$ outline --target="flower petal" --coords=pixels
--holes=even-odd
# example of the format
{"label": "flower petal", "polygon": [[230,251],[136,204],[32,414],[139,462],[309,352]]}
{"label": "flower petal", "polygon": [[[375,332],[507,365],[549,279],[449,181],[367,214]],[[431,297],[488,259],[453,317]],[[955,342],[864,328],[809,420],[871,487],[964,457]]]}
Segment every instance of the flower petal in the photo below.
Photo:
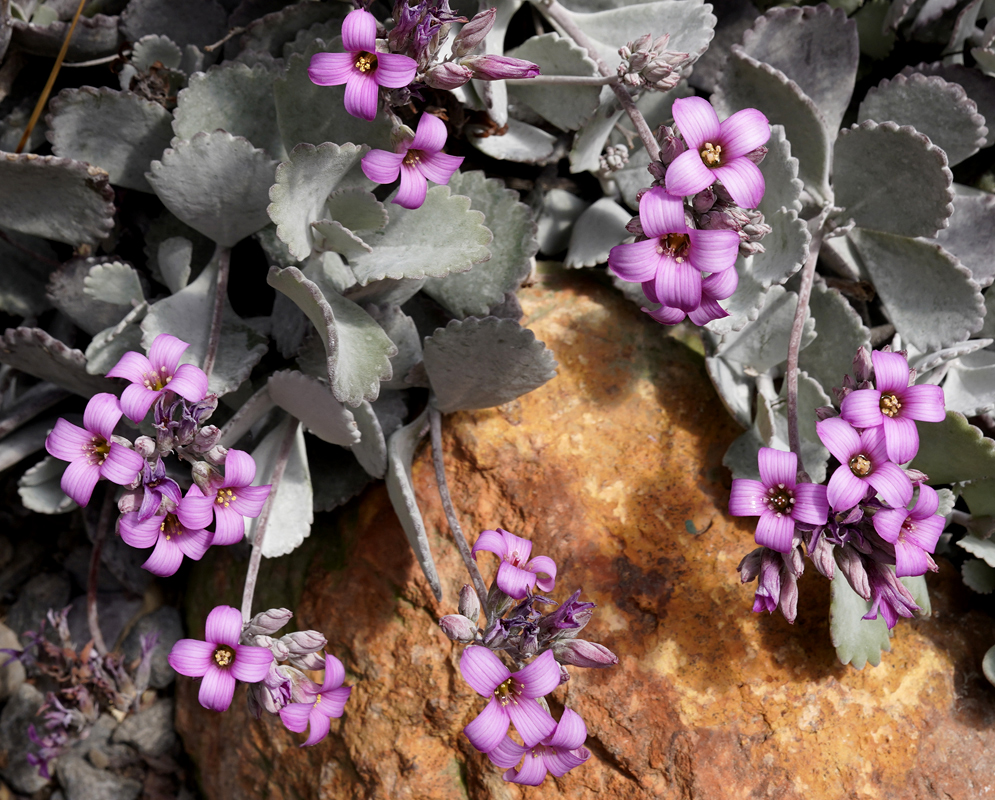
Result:
{"label": "flower petal", "polygon": [[211,523],[214,515],[215,498],[204,496],[195,484],[190,489],[177,508],[176,515],[182,525],[192,530],[204,528]]}
{"label": "flower petal", "polygon": [[384,150],[376,149],[367,153],[361,160],[361,168],[366,177],[378,184],[389,184],[396,180],[399,176],[401,164],[406,154],[401,153],[392,153]]}
{"label": "flower petal", "polygon": [[476,561],[476,553],[481,550],[493,553],[502,558],[507,554],[507,548],[504,537],[498,531],[492,530],[484,530],[478,537],[471,550],[471,554]]}
{"label": "flower petal", "polygon": [[665,176],[665,185],[668,193],[679,198],[696,194],[715,182],[716,177],[713,173],[703,162],[697,149],[692,149],[680,154],[667,168]]}
{"label": "flower petal", "polygon": [[125,388],[120,400],[120,406],[125,416],[136,422],[140,422],[144,419],[153,403],[162,395],[163,391],[150,390],[141,384],[131,384]]}
{"label": "flower petal", "polygon": [[821,525],[826,523],[829,510],[826,487],[822,485],[809,483],[800,483],[794,488],[795,502],[792,509],[792,516],[799,522],[815,525]]}
{"label": "flower petal", "polygon": [[513,565],[506,561],[502,561],[497,572],[496,581],[498,588],[510,597],[521,600],[531,593],[536,583],[536,576],[532,573]]}
{"label": "flower petal", "polygon": [[[660,301],[656,293],[656,288],[655,271],[653,278],[642,282],[642,287],[644,295],[650,302],[659,303]],[[683,316],[686,312],[680,312]],[[674,309],[675,311],[679,311],[678,309]],[[663,308],[668,308],[664,306]]]}
{"label": "flower petal", "polygon": [[576,712],[566,707],[555,731],[546,744],[556,750],[573,750],[583,745],[587,737],[587,729],[583,718]]}
{"label": "flower petal", "polygon": [[652,238],[659,237],[673,233],[683,234],[687,232],[683,199],[670,195],[662,187],[654,187],[643,194],[639,202],[639,213],[640,223],[646,236]]}
{"label": "flower petal", "polygon": [[885,437],[887,457],[897,464],[904,464],[912,460],[918,451],[919,443],[919,437],[915,421],[910,418],[899,416],[894,418],[882,415],[882,427]]}
{"label": "flower petal", "polygon": [[851,392],[841,402],[841,417],[853,426],[859,428],[868,428],[881,425],[884,416],[880,409],[881,392],[875,389],[864,389]]}
{"label": "flower petal", "polygon": [[853,507],[861,501],[867,490],[867,486],[864,481],[856,477],[844,462],[842,466],[838,467],[830,478],[827,488],[827,499],[832,509],[836,511],[842,511]]}
{"label": "flower petal", "polygon": [[167,577],[176,573],[181,565],[183,558],[183,554],[176,542],[165,535],[157,536],[155,548],[142,567],[151,573],[161,577]]}
{"label": "flower petal", "polygon": [[355,57],[352,53],[317,53],[312,56],[308,70],[308,74],[312,83],[323,86],[331,86],[345,84],[354,73]]}
{"label": "flower petal", "polygon": [[99,470],[100,475],[114,483],[124,486],[133,483],[138,476],[145,464],[145,459],[137,453],[116,442],[112,442],[107,455]]}
{"label": "flower petal", "polygon": [[527,748],[514,742],[509,736],[505,736],[505,738],[493,749],[487,753],[489,760],[498,767],[507,769],[516,766],[521,760],[523,755],[527,752]]}
{"label": "flower petal", "polygon": [[84,428],[92,433],[97,433],[105,439],[109,440],[116,426],[122,415],[122,411],[117,397],[109,393],[98,393],[91,398],[84,411]]}
{"label": "flower petal", "polygon": [[84,458],[80,458],[69,464],[62,476],[60,483],[62,490],[80,506],[87,505],[92,495],[93,490],[100,476],[100,469],[96,464],[91,464]]}
{"label": "flower petal", "polygon": [[184,555],[193,560],[200,560],[210,547],[213,541],[214,533],[203,529],[195,530],[184,529],[183,534],[174,539],[177,545]]}
{"label": "flower petal", "polygon": [[701,303],[698,308],[688,313],[688,317],[691,322],[698,326],[703,326],[714,320],[723,318],[730,315],[719,305],[717,301],[707,296],[703,291]]}
{"label": "flower petal", "polygon": [[942,387],[929,384],[923,384],[906,388],[900,395],[902,407],[900,416],[927,422],[941,422],[945,420],[944,395]]}
{"label": "flower petal", "polygon": [[468,646],[463,651],[460,662],[460,669],[464,679],[477,693],[485,697],[492,697],[495,690],[512,675],[507,668],[495,654],[485,647],[479,646]]}
{"label": "flower petal", "polygon": [[310,727],[310,733],[306,741],[300,746],[312,746],[322,741],[328,734],[330,727],[330,717],[319,712],[316,707],[311,710],[309,717]]}
{"label": "flower petal", "polygon": [[758,516],[767,510],[767,499],[766,488],[762,482],[751,479],[734,479],[732,483],[729,502],[729,513],[734,516]]}
{"label": "flower petal", "polygon": [[546,767],[551,774],[558,777],[563,775],[570,770],[586,762],[591,756],[591,752],[585,748],[581,747],[576,749],[567,751],[557,750],[554,752],[547,752],[543,757]]}
{"label": "flower petal", "polygon": [[427,191],[427,180],[417,167],[402,163],[400,169],[400,184],[397,192],[392,202],[408,209],[417,209],[424,203]]}
{"label": "flower petal", "polygon": [[316,707],[317,711],[327,717],[341,717],[344,712],[345,705],[351,695],[352,687],[339,687],[321,691],[322,703]]}
{"label": "flower petal", "polygon": [[438,117],[428,112],[422,114],[419,120],[415,136],[410,145],[411,149],[421,150],[430,153],[436,153],[442,150],[446,142],[447,136],[447,129],[445,123]]}
{"label": "flower petal", "polygon": [[617,245],[610,249],[608,260],[608,266],[612,273],[623,280],[634,282],[642,282],[654,279],[661,264],[658,238],[653,238],[642,241]]}
{"label": "flower petal", "polygon": [[939,506],[939,496],[935,489],[925,484],[919,485],[919,493],[911,514],[912,518],[916,520],[926,519],[936,514]]}
{"label": "flower petal", "polygon": [[154,372],[154,368],[148,358],[136,351],[127,351],[119,360],[106,374],[107,377],[122,378],[136,384],[142,385],[148,375]]}
{"label": "flower petal", "polygon": [[858,452],[862,453],[871,461],[872,465],[877,465],[877,463],[887,461],[886,439],[883,430],[883,426],[873,428],[865,429],[859,433],[860,446]]}
{"label": "flower petal", "polygon": [[198,699],[202,706],[211,710],[222,712],[228,709],[232,701],[236,684],[236,679],[229,671],[220,669],[212,664],[204,675],[199,692]]}
{"label": "flower petal", "polygon": [[765,182],[763,174],[757,165],[745,157],[739,157],[731,160],[712,170],[714,179],[720,180],[735,203],[743,208],[756,208],[763,198],[765,191]]}
{"label": "flower petal", "polygon": [[688,254],[688,259],[693,267],[703,272],[710,273],[719,273],[734,267],[738,253],[739,243],[739,234],[732,230],[689,230],[690,246]]}
{"label": "flower petal", "polygon": [[642,310],[655,320],[665,325],[674,325],[679,323],[684,320],[687,313],[679,309],[670,308],[666,306],[662,306],[654,310],[643,308]]}
{"label": "flower petal", "polygon": [[194,365],[184,364],[177,369],[166,387],[190,402],[198,402],[204,399],[208,390],[208,379],[204,371]]}
{"label": "flower petal", "polygon": [[702,280],[701,273],[685,261],[679,261],[672,257],[664,255],[661,258],[662,264],[656,276],[656,293],[663,305],[680,309],[686,312],[693,311],[700,305]]}
{"label": "flower petal", "polygon": [[313,707],[312,703],[290,703],[279,710],[279,715],[286,728],[292,732],[299,733],[307,729],[310,713]]}
{"label": "flower petal", "polygon": [[[481,752],[489,752],[499,745],[506,735],[510,724],[510,719],[505,707],[501,706],[497,698],[492,696],[482,712],[464,727],[464,732],[472,745]],[[467,650],[485,648],[478,648],[468,647]]]}
{"label": "flower petal", "polygon": [[910,370],[907,360],[901,353],[877,351],[872,351],[871,356],[874,373],[874,380],[875,388],[882,392],[901,392],[908,387]]}
{"label": "flower petal", "polygon": [[345,50],[352,52],[363,51],[371,53],[376,53],[376,39],[377,27],[375,15],[363,9],[356,9],[347,14],[341,26],[342,43]]}
{"label": "flower petal", "polygon": [[897,577],[907,577],[923,575],[928,569],[928,560],[924,551],[919,547],[906,541],[900,541],[895,544],[896,566],[895,573]]}
{"label": "flower petal", "polygon": [[728,269],[709,275],[703,279],[702,290],[703,296],[707,296],[719,300],[729,299],[735,292],[738,287],[739,279],[739,275],[737,269]]}
{"label": "flower petal", "polygon": [[237,645],[242,629],[242,616],[239,610],[227,605],[220,605],[211,610],[206,620],[205,627],[205,640],[215,644],[223,644],[231,646]]}
{"label": "flower petal", "polygon": [[[523,699],[516,702],[511,702],[505,708],[507,713],[526,746],[533,747],[552,734],[556,727],[556,722],[548,712],[534,699]],[[546,652],[551,654],[551,650]]]}
{"label": "flower petal", "polygon": [[129,512],[121,515],[119,522],[119,530],[122,540],[131,547],[140,548],[147,548],[155,545],[159,536],[161,526],[165,519],[165,515],[152,516],[142,522],[137,512]]}
{"label": "flower petal", "polygon": [[872,518],[872,523],[875,530],[881,538],[890,543],[894,544],[898,541],[902,527],[908,518],[908,512],[903,508],[887,508],[876,511]]}
{"label": "flower petal", "polygon": [[379,88],[372,75],[359,73],[354,71],[350,76],[347,82],[344,97],[344,106],[347,112],[356,117],[371,121],[375,118],[377,113]]}
{"label": "flower petal", "polygon": [[519,768],[508,769],[503,778],[508,782],[531,786],[540,786],[546,778],[547,770],[543,756],[526,753],[526,757]]}
{"label": "flower petal", "polygon": [[[234,645],[235,656],[231,664],[230,669],[235,678],[247,683],[257,683],[265,678],[274,659],[272,652],[267,647],[244,645]],[[239,631],[241,631],[241,617],[239,617]]]}
{"label": "flower petal", "polygon": [[698,151],[706,141],[716,143],[720,140],[721,128],[717,115],[711,104],[705,99],[698,97],[689,97],[675,100],[672,109],[672,113],[676,124],[687,146],[689,151]]}
{"label": "flower petal", "polygon": [[887,503],[894,508],[905,507],[911,499],[913,491],[911,480],[900,467],[889,461],[878,463],[868,477],[868,481]]}
{"label": "flower petal", "polygon": [[795,453],[782,451],[762,446],[759,451],[758,458],[758,464],[762,482],[767,488],[780,487],[794,490],[797,479],[797,457]]}
{"label": "flower petal", "polygon": [[554,690],[560,684],[560,671],[552,650],[547,650],[530,663],[513,675],[514,679],[522,688],[521,696],[532,699],[544,696]]}
{"label": "flower petal", "polygon": [[769,122],[765,115],[757,109],[747,108],[735,113],[720,123],[719,143],[721,144],[723,158],[728,159],[744,156],[767,142],[770,136],[770,127]]}
{"label": "flower petal", "polygon": [[907,531],[905,537],[906,541],[930,553],[934,552],[940,536],[945,526],[945,519],[941,516],[936,515],[923,519],[915,520],[914,527]]}
{"label": "flower petal", "polygon": [[464,158],[443,153],[434,153],[430,154],[423,154],[419,163],[420,170],[425,177],[437,184],[446,185],[463,162]]}
{"label": "flower petal", "polygon": [[246,486],[238,489],[233,500],[231,501],[230,508],[243,516],[256,517],[260,514],[273,485],[264,485],[262,486]]}
{"label": "flower petal", "polygon": [[56,422],[54,428],[48,435],[45,442],[46,451],[55,458],[65,461],[74,461],[81,458],[86,453],[93,438],[91,433],[59,417]]}
{"label": "flower petal", "polygon": [[181,357],[189,345],[172,335],[164,333],[156,336],[149,350],[148,359],[157,375],[162,379],[175,373]]}
{"label": "flower petal", "polygon": [[247,452],[231,448],[227,453],[224,464],[225,472],[225,478],[223,486],[227,488],[239,488],[249,486],[255,478],[256,472],[256,464],[253,458]]}
{"label": "flower petal", "polygon": [[189,677],[202,677],[212,665],[215,646],[209,642],[192,639],[180,639],[173,646],[167,660],[169,664],[177,673]]}
{"label": "flower petal", "polygon": [[215,505],[215,515],[216,527],[213,545],[228,546],[238,543],[244,538],[245,532],[244,520],[243,516],[231,508]]}
{"label": "flower petal", "polygon": [[[861,441],[857,433],[849,423],[840,418],[830,418],[816,423],[817,435],[833,456],[845,467],[850,458],[860,449]],[[830,498],[830,503],[836,508],[835,504]]]}
{"label": "flower petal", "polygon": [[376,83],[387,88],[399,88],[409,85],[414,78],[417,71],[417,61],[407,56],[399,54],[377,53],[378,65],[373,74]]}
{"label": "flower petal", "polygon": [[325,674],[321,689],[322,692],[328,691],[335,688],[341,687],[345,679],[345,671],[344,666],[338,658],[330,654],[325,654]]}
{"label": "flower petal", "polygon": [[538,574],[542,573],[548,576],[547,578],[537,578],[536,584],[542,592],[551,592],[555,587],[555,579],[557,572],[557,568],[555,563],[549,556],[536,556],[528,562],[527,567],[531,572]]}
{"label": "flower petal", "polygon": [[756,543],[782,553],[790,553],[795,523],[792,517],[786,514],[775,512],[767,509],[761,515],[756,528],[755,539]]}

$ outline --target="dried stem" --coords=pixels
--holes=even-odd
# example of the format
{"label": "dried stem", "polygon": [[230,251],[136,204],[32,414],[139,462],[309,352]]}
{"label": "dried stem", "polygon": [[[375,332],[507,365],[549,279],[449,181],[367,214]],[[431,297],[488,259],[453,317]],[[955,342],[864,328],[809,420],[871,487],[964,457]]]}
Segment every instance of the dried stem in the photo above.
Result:
{"label": "dried stem", "polygon": [[108,486],[105,491],[104,498],[96,529],[93,535],[87,587],[87,621],[90,635],[97,651],[101,656],[106,655],[108,650],[100,629],[97,602],[97,595],[102,548],[108,532],[115,503],[114,499],[115,491],[113,487]]}
{"label": "dried stem", "polygon": [[22,152],[47,102],[55,81],[66,55],[73,33],[87,0],[80,0],[78,7],[46,83],[33,111],[25,130],[15,150],[17,154]]}
{"label": "dried stem", "polygon": [[215,255],[218,261],[218,271],[214,306],[212,316],[209,338],[204,360],[203,370],[209,379],[214,367],[220,342],[225,302],[227,298],[227,289],[229,277],[231,249],[218,244]]}
{"label": "dried stem", "polygon": [[220,40],[212,44],[207,45],[203,48],[205,52],[211,52],[224,44],[235,36],[246,32],[247,28],[245,27],[239,26],[233,28]]}
{"label": "dried stem", "polygon": [[300,423],[296,418],[289,417],[287,423],[288,427],[277,454],[271,477],[271,489],[259,516],[253,540],[249,564],[244,585],[242,605],[242,615],[245,622],[250,621],[254,593],[262,556],[262,546],[275,497],[279,489]]}
{"label": "dried stem", "polygon": [[441,426],[441,414],[436,408],[429,406],[429,414],[433,459],[439,493],[452,534],[468,571],[486,617],[488,593],[480,572],[472,556],[453,506],[446,479],[442,445]]}

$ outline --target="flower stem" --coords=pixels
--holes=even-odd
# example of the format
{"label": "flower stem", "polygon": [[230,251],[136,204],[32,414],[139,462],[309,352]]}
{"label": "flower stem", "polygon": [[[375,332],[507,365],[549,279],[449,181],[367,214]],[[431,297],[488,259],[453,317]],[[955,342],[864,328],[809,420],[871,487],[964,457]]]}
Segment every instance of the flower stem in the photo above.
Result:
{"label": "flower stem", "polygon": [[433,459],[439,493],[450,528],[465,565],[470,575],[473,586],[478,596],[486,628],[487,604],[488,592],[478,568],[472,556],[454,509],[448,487],[443,456],[441,429],[441,414],[436,408],[429,406],[429,414]]}
{"label": "flower stem", "polygon": [[300,423],[296,418],[288,417],[286,423],[287,429],[278,451],[270,479],[271,489],[259,516],[252,544],[252,548],[243,591],[242,610],[243,621],[248,622],[251,618],[252,603],[262,556],[262,546],[275,497],[279,489]]}
{"label": "flower stem", "polygon": [[115,503],[114,498],[115,492],[113,488],[108,487],[105,492],[96,529],[93,534],[91,557],[89,567],[87,587],[87,620],[90,636],[99,655],[103,656],[107,654],[108,650],[100,628],[97,601],[97,595],[102,548],[111,523],[111,517]]}
{"label": "flower stem", "polygon": [[[573,21],[566,9],[556,0],[532,0],[550,20],[587,52],[588,56],[593,60],[604,77],[617,78],[601,57],[595,45]],[[630,118],[652,161],[659,160],[660,154],[659,146],[648,125],[626,88],[617,81],[609,83],[621,106]]]}
{"label": "flower stem", "polygon": [[231,249],[218,244],[215,255],[218,261],[218,271],[214,305],[208,343],[203,365],[203,369],[209,380],[216,361],[220,341],[230,268],[230,261]]}
{"label": "flower stem", "polygon": [[532,78],[512,79],[505,79],[509,85],[564,85],[587,86],[597,86],[610,85],[618,81],[618,77],[614,75],[602,76],[552,75],[538,75]]}

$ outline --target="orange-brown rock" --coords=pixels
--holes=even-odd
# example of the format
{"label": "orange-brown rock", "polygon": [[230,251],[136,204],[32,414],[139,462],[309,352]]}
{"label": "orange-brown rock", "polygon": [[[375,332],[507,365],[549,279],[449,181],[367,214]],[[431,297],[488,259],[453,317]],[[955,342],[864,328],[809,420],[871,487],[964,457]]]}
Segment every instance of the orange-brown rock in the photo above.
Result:
{"label": "orange-brown rock", "polygon": [[[728,491],[721,455],[738,432],[708,382],[701,358],[589,276],[549,277],[521,293],[526,324],[554,350],[561,366],[557,379],[506,407],[446,417],[445,448],[451,491],[468,533],[499,525],[534,540],[536,552],[553,556],[560,568],[556,595],[564,598],[577,586],[600,607],[584,636],[608,645],[621,659],[613,670],[579,670],[554,695],[586,718],[593,757],[586,765],[535,790],[502,783],[501,772],[470,747],[460,730],[484,705],[458,675],[459,648],[444,638],[435,620],[455,610],[456,591],[467,580],[446,529],[427,449],[417,455],[413,476],[447,597],[435,604],[380,485],[336,515],[320,519],[305,547],[286,559],[266,564],[257,606],[298,604],[299,624],[326,632],[333,652],[344,660],[354,690],[345,715],[323,744],[303,750],[277,719],[251,720],[240,688],[231,710],[219,716],[196,705],[196,682],[180,677],[178,723],[208,798],[521,798],[709,800],[728,798],[977,798],[990,791],[995,773],[995,693],[980,675],[980,657],[995,638],[991,619],[967,608],[967,597],[950,565],[930,579],[935,615],[900,625],[880,666],[859,671],[839,665],[828,638],[828,584],[810,568],[803,579],[797,624],[751,613],[752,589],[740,585],[735,566],[752,545],[752,520],[733,520],[725,513]],[[212,556],[194,577],[196,628],[215,602],[238,603],[244,565],[223,552]],[[481,556],[485,575],[493,574],[496,558]]]}

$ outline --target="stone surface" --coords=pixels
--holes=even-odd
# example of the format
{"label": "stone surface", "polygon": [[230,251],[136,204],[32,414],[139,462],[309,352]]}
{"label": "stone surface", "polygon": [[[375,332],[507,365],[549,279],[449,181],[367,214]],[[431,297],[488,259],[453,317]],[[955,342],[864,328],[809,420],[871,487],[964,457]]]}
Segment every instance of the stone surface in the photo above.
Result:
{"label": "stone surface", "polygon": [[166,754],[177,740],[173,726],[174,705],[172,700],[160,700],[148,708],[135,714],[130,715],[118,725],[113,734],[113,741],[131,745],[144,755],[158,757]]}
{"label": "stone surface", "polygon": [[[108,648],[113,649],[123,631],[142,609],[144,600],[118,592],[99,592],[97,598],[98,619],[101,631]],[[87,618],[86,603],[87,599],[84,594],[73,599],[67,619],[72,640],[80,648],[91,639]]]}
{"label": "stone surface", "polygon": [[150,679],[150,686],[157,689],[166,688],[175,678],[177,673],[168,665],[167,657],[175,642],[184,635],[179,612],[173,606],[164,606],[140,618],[130,629],[121,648],[128,662],[132,661],[141,655],[141,636],[158,630],[159,636],[152,655]]}
{"label": "stone surface", "polygon": [[67,800],[136,800],[142,791],[142,784],[132,779],[117,775],[104,769],[98,769],[76,754],[71,754],[60,757],[56,763],[56,775],[63,788]]}
{"label": "stone surface", "polygon": [[[177,723],[210,800],[242,795],[276,798],[525,798],[696,800],[736,798],[970,798],[982,796],[995,770],[995,691],[980,674],[981,656],[995,640],[993,620],[969,607],[967,594],[949,563],[930,579],[935,616],[901,624],[880,666],[859,671],[839,665],[828,637],[828,584],[810,568],[801,582],[798,622],[751,613],[753,589],[740,585],[735,565],[752,547],[753,522],[727,516],[728,475],[720,466],[724,450],[739,432],[710,387],[701,358],[591,276],[545,279],[520,293],[527,325],[555,351],[561,374],[546,386],[499,409],[456,414],[444,419],[444,444],[451,491],[468,536],[498,525],[535,541],[533,553],[553,556],[560,570],[554,597],[564,599],[577,586],[600,607],[583,636],[609,646],[621,659],[613,670],[578,670],[553,695],[587,720],[591,761],[535,791],[503,783],[500,772],[470,746],[460,731],[484,706],[458,675],[459,648],[443,637],[435,620],[455,611],[458,588],[467,579],[445,528],[428,449],[419,450],[412,475],[447,597],[437,605],[407,547],[382,485],[373,487],[336,516],[320,518],[307,544],[289,558],[265,563],[255,607],[296,607],[298,626],[320,628],[346,666],[353,697],[325,743],[307,749],[273,717],[252,721],[240,686],[230,711],[218,715],[197,705],[198,681],[178,679]],[[200,638],[207,612],[219,602],[238,606],[245,567],[228,548],[215,548],[194,572],[189,634]],[[493,575],[497,560],[486,554],[480,560],[486,579]]]}
{"label": "stone surface", "polygon": [[[8,661],[8,655],[0,651],[0,665],[7,662],[5,666],[0,666],[0,703],[10,697],[25,680],[25,670],[20,661],[12,660]],[[0,650],[7,649],[21,649],[21,644],[17,635],[5,625],[0,624]]]}
{"label": "stone surface", "polygon": [[30,579],[21,590],[18,598],[9,610],[6,621],[7,626],[20,637],[28,630],[36,630],[50,609],[60,610],[68,604],[72,583],[67,575],[60,573],[42,573]]}
{"label": "stone surface", "polygon": [[26,757],[30,743],[27,737],[28,724],[37,724],[36,714],[43,702],[43,694],[30,684],[22,683],[6,704],[0,714],[0,773],[9,785],[16,791],[31,794],[48,785],[49,781],[38,774],[37,768],[28,763]]}

